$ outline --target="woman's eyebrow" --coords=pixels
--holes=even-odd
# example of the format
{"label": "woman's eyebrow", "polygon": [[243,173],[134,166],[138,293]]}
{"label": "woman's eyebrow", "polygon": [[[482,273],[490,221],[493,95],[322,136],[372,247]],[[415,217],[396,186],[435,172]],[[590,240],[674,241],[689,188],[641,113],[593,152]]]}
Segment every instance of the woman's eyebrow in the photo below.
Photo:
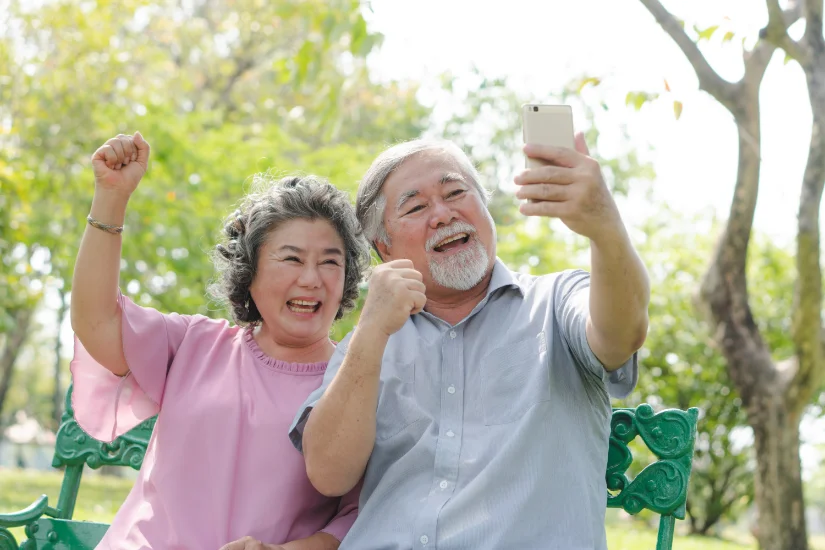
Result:
{"label": "woman's eyebrow", "polygon": [[[293,245],[282,245],[277,251],[288,251],[300,254],[306,252],[304,249]],[[328,255],[337,255],[343,257],[344,255],[342,250],[336,247],[331,248],[327,248],[323,250],[323,254]]]}

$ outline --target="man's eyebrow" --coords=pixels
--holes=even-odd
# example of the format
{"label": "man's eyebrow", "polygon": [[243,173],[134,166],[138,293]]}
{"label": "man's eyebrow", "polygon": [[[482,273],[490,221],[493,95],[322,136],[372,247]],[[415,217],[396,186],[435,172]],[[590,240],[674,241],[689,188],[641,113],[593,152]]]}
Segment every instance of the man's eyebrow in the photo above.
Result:
{"label": "man's eyebrow", "polygon": [[396,210],[400,210],[406,202],[419,194],[418,190],[410,190],[403,193],[400,197],[396,204]]}
{"label": "man's eyebrow", "polygon": [[[439,183],[443,185],[449,183],[467,183],[466,178],[461,174],[457,172],[447,172],[440,177]],[[400,210],[406,202],[420,193],[415,190],[410,190],[402,194],[396,204],[396,210]]]}
{"label": "man's eyebrow", "polygon": [[[288,251],[298,253],[303,253],[306,251],[299,247],[292,245],[283,245],[277,250],[282,251]],[[344,256],[343,252],[337,247],[327,248],[323,250],[323,254],[328,255],[333,255]]]}
{"label": "man's eyebrow", "polygon": [[467,183],[466,178],[462,174],[455,172],[448,172],[443,175],[440,180],[441,185],[442,184],[450,183],[454,182]]}

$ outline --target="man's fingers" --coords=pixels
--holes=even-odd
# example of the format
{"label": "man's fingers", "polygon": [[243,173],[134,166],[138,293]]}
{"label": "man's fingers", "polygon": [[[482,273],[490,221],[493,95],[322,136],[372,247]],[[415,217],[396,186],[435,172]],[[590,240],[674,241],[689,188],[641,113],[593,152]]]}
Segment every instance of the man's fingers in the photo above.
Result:
{"label": "man's fingers", "polygon": [[423,277],[421,273],[415,269],[409,268],[405,268],[403,269],[399,269],[395,270],[402,278],[412,280],[419,281],[423,281]]}
{"label": "man's fingers", "polygon": [[563,202],[537,201],[539,202],[527,202],[519,205],[519,210],[523,215],[530,216],[537,216],[561,218],[569,214],[569,202]]}
{"label": "man's fingers", "polygon": [[581,131],[575,134],[574,139],[575,147],[576,151],[585,156],[590,156],[590,152],[585,140],[584,135]]}
{"label": "man's fingers", "polygon": [[231,542],[221,547],[219,550],[256,550],[264,547],[261,542],[251,537],[244,537],[244,538]]}
{"label": "man's fingers", "polygon": [[574,150],[569,148],[537,144],[528,144],[524,146],[524,152],[528,157],[546,161],[553,165],[571,168],[577,166],[581,161],[581,154]]}
{"label": "man's fingers", "polygon": [[525,170],[514,178],[514,182],[518,185],[528,185],[538,183],[544,183],[567,184],[573,183],[576,181],[574,170],[564,167],[548,165],[537,168]]}
{"label": "man's fingers", "polygon": [[571,199],[571,187],[567,185],[549,183],[549,184],[536,183],[531,185],[526,185],[519,188],[516,193],[517,198],[525,200],[550,201],[555,201],[559,202]]}
{"label": "man's fingers", "polygon": [[418,280],[409,279],[406,284],[407,288],[411,290],[419,293],[424,294],[426,290],[426,287],[424,283]]}
{"label": "man's fingers", "polygon": [[416,314],[422,311],[426,304],[426,297],[423,292],[413,292],[413,306],[410,312],[410,316]]}
{"label": "man's fingers", "polygon": [[408,259],[399,259],[388,262],[383,265],[393,268],[413,268],[413,262]]}

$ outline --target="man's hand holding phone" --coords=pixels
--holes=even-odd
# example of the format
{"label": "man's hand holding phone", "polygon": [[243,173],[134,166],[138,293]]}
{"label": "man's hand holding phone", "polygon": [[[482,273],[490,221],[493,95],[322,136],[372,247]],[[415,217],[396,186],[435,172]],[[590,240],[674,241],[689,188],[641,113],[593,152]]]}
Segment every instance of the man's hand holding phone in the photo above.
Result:
{"label": "man's hand holding phone", "polygon": [[582,133],[577,133],[574,138],[574,149],[552,144],[530,143],[526,131],[524,151],[527,158],[538,162],[528,162],[528,168],[514,178],[519,188],[515,196],[526,201],[519,206],[520,212],[527,216],[558,217],[571,230],[592,240],[599,240],[618,230],[624,230],[619,211],[603,177],[599,163],[590,156]]}

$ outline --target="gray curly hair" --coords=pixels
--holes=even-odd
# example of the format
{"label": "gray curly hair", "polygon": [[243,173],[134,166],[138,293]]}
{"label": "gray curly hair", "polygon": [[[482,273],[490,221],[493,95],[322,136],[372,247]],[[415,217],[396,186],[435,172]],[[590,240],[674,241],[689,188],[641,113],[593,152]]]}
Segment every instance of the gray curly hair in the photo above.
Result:
{"label": "gray curly hair", "polygon": [[237,325],[257,325],[263,320],[250,294],[250,287],[255,277],[260,250],[270,233],[282,224],[295,219],[326,220],[333,226],[344,243],[345,275],[343,294],[336,320],[354,308],[359,292],[359,286],[370,264],[369,247],[348,196],[324,179],[316,176],[293,176],[277,179],[268,172],[254,175],[252,189],[242,200],[238,209],[225,220],[223,242],[216,245],[211,256],[217,272],[216,281],[209,289],[212,297],[229,308]]}

